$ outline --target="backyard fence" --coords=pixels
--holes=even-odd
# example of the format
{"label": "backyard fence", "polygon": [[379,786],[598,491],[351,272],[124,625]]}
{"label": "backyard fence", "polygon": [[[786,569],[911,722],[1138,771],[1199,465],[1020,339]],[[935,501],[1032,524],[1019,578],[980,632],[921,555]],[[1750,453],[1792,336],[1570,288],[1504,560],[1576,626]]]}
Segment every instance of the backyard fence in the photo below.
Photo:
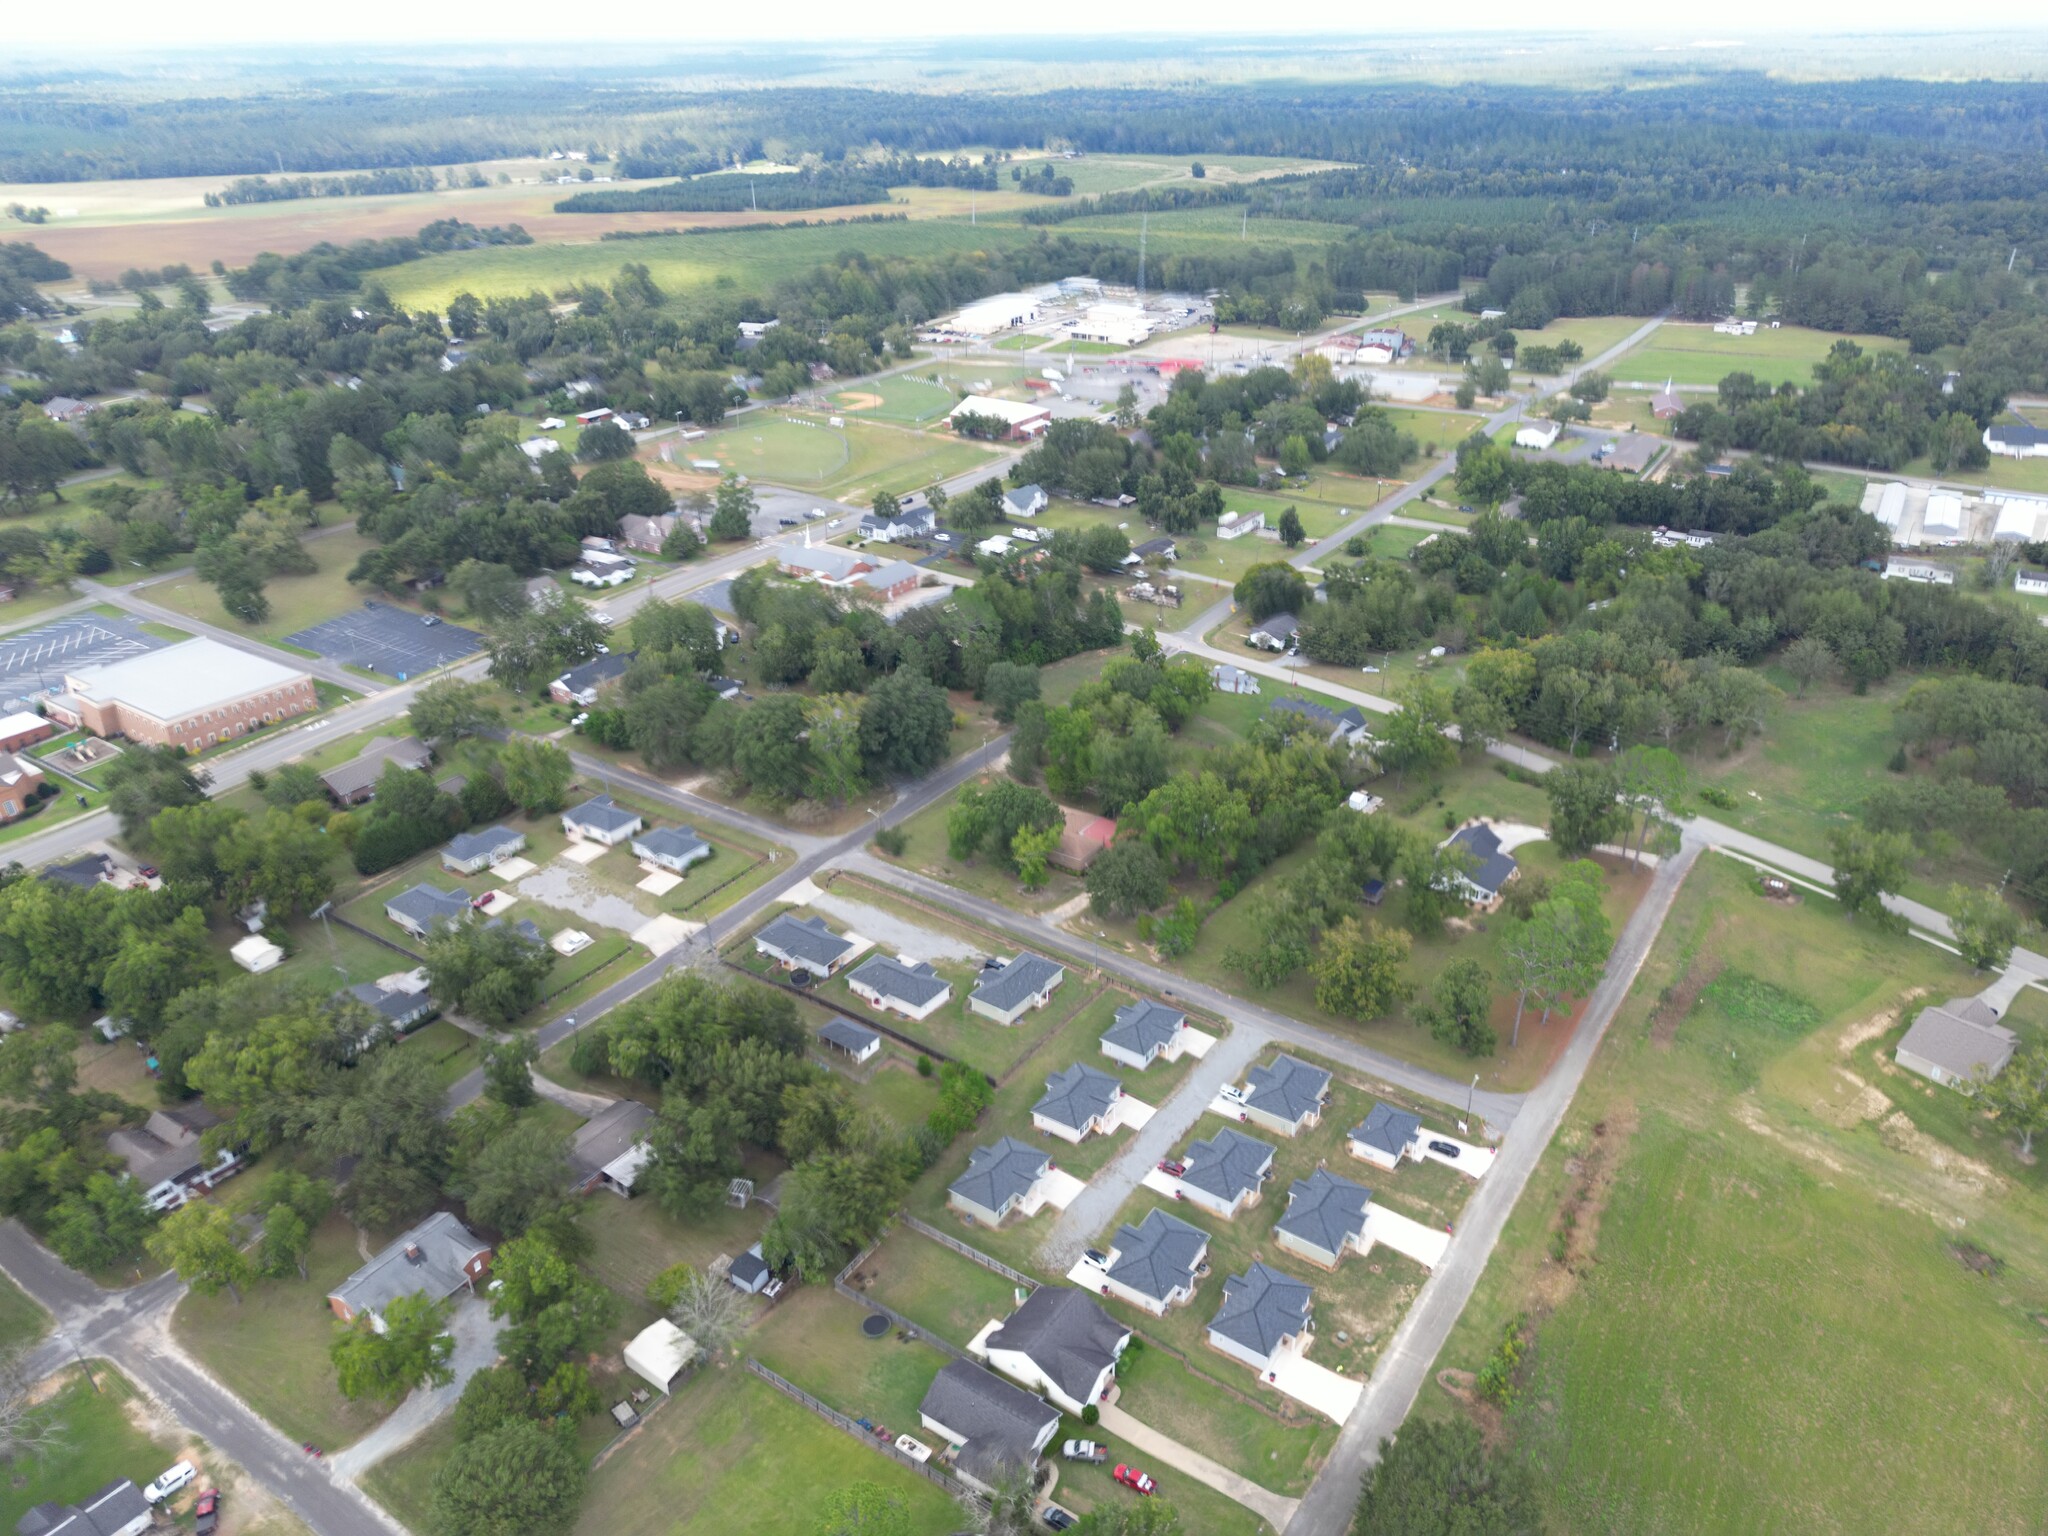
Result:
{"label": "backyard fence", "polygon": [[[758,973],[726,956],[720,956],[721,963],[752,980],[778,988],[791,996],[825,1007],[941,1064],[951,1064],[957,1059],[931,1046],[911,1037],[861,1009],[837,1002],[825,1003],[808,990],[797,987],[778,976]],[[983,1073],[992,1086],[997,1086],[995,1078]]]}
{"label": "backyard fence", "polygon": [[418,964],[425,964],[425,957],[367,928],[344,917],[337,911],[331,911],[325,919],[349,931],[408,958]]}
{"label": "backyard fence", "polygon": [[755,855],[748,865],[720,882],[697,894],[694,899],[678,910],[690,913],[726,887],[750,875],[763,864],[774,862],[775,855]]}
{"label": "backyard fence", "polygon": [[917,1218],[906,1214],[903,1218],[907,1227],[949,1248],[979,1265],[1010,1280],[1014,1284],[1034,1291],[1038,1288],[1039,1282],[964,1242]]}
{"label": "backyard fence", "polygon": [[956,1498],[983,1498],[981,1494],[936,1465],[918,1460],[897,1449],[892,1443],[880,1439],[847,1416],[799,1388],[751,1357],[744,1360],[745,1368],[821,1418],[907,1469],[923,1477]]}
{"label": "backyard fence", "polygon": [[885,1316],[895,1325],[921,1341],[933,1346],[953,1359],[964,1360],[970,1358],[963,1350],[892,1308],[870,1297],[851,1284],[850,1280],[881,1246],[882,1238],[877,1238],[851,1260],[834,1278],[834,1290],[870,1310]]}

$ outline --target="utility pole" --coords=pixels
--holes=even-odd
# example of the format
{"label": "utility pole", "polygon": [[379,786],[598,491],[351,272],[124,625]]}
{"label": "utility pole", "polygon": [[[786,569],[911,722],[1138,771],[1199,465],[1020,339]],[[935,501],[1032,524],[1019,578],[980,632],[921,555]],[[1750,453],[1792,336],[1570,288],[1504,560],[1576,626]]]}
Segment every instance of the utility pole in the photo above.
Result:
{"label": "utility pole", "polygon": [[750,179],[750,202],[752,211],[758,212],[758,201],[755,183]]}
{"label": "utility pole", "polygon": [[2008,273],[2012,273],[2016,261],[2017,247],[2015,246],[2011,248],[2008,263]]}
{"label": "utility pole", "polygon": [[1241,221],[1241,241],[1245,240],[1248,236],[1248,203],[1242,212]]}
{"label": "utility pole", "polygon": [[1138,273],[1138,296],[1141,302],[1145,298],[1146,276],[1146,249],[1149,215],[1141,213],[1141,236]]}

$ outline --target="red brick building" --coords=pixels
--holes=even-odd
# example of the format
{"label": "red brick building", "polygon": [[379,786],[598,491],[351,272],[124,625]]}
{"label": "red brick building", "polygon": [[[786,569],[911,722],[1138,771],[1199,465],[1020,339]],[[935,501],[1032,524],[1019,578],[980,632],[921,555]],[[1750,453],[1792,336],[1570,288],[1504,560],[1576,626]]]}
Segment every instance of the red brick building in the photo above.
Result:
{"label": "red brick building", "polygon": [[66,692],[47,704],[50,717],[102,737],[117,737],[157,745],[177,745],[195,753],[277,721],[316,711],[319,702],[309,674],[210,639],[200,638],[65,677]]}

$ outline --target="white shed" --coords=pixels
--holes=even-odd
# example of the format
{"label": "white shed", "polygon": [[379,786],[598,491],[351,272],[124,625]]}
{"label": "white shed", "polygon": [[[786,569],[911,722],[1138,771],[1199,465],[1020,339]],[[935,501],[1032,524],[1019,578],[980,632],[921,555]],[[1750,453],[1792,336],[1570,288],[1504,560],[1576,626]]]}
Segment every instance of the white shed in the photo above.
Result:
{"label": "white shed", "polygon": [[700,1352],[693,1339],[664,1317],[655,1321],[633,1338],[624,1349],[624,1361],[628,1367],[663,1393],[670,1392],[672,1381],[696,1360]]}
{"label": "white shed", "polygon": [[286,957],[281,947],[259,935],[252,934],[231,947],[230,954],[235,963],[252,974],[264,973],[281,964]]}

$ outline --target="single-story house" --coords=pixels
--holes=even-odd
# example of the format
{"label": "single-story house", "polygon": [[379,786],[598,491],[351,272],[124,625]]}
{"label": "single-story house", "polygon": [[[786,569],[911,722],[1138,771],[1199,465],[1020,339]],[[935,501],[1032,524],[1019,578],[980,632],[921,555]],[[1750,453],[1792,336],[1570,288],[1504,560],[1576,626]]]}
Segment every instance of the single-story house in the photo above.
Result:
{"label": "single-story house", "polygon": [[1078,1418],[1088,1404],[1098,1403],[1115,1378],[1116,1364],[1132,1336],[1132,1330],[1111,1318],[1093,1295],[1071,1287],[1044,1285],[1035,1290],[1003,1324],[982,1341],[991,1368],[1045,1395],[1056,1406]]}
{"label": "single-story house", "polygon": [[152,1528],[156,1520],[151,1506],[132,1479],[120,1478],[108,1483],[76,1505],[61,1505],[53,1501],[40,1502],[26,1511],[17,1522],[17,1536],[139,1536]]}
{"label": "single-story house", "polygon": [[1335,1268],[1346,1250],[1363,1250],[1367,1210],[1371,1202],[1372,1190],[1320,1168],[1291,1185],[1287,1207],[1274,1227],[1274,1239],[1280,1248],[1324,1268]]}
{"label": "single-story house", "polygon": [[1260,680],[1255,675],[1229,664],[1216,664],[1211,667],[1212,684],[1216,690],[1231,694],[1258,695],[1261,691]]}
{"label": "single-story house", "polygon": [[1218,521],[1217,538],[1228,541],[1261,531],[1265,528],[1265,514],[1263,510],[1247,511],[1226,511]]}
{"label": "single-story house", "polygon": [[631,844],[632,853],[640,860],[677,874],[684,874],[696,863],[712,857],[712,847],[691,828],[684,826],[675,828],[655,828],[646,830],[633,837]]}
{"label": "single-story house", "polygon": [[1034,517],[1049,505],[1049,495],[1038,485],[1032,484],[1014,488],[1004,493],[1002,500],[1002,510],[1006,516],[1025,519]]}
{"label": "single-story house", "polygon": [[773,1271],[767,1264],[761,1244],[757,1242],[732,1260],[727,1273],[728,1280],[733,1286],[748,1295],[769,1294],[772,1298],[780,1289]]}
{"label": "single-story house", "polygon": [[444,847],[441,857],[442,868],[466,876],[494,867],[520,854],[528,844],[524,832],[497,825],[486,829],[458,834]]}
{"label": "single-story house", "polygon": [[1135,545],[1131,552],[1142,560],[1169,562],[1177,560],[1177,547],[1174,540],[1168,537],[1156,537]]}
{"label": "single-story house", "polygon": [[435,1212],[387,1246],[327,1295],[332,1312],[345,1323],[367,1314],[381,1333],[381,1311],[399,1297],[423,1293],[438,1301],[475,1286],[488,1270],[493,1250],[448,1211]]}
{"label": "single-story house", "polygon": [[919,1406],[922,1428],[945,1444],[956,1448],[955,1468],[964,1479],[989,1490],[1019,1468],[1029,1471],[1060,1426],[1059,1410],[970,1360],[952,1360],[938,1373]]}
{"label": "single-story house", "polygon": [[394,763],[404,769],[423,770],[431,765],[432,754],[429,748],[415,737],[379,738],[371,742],[354,758],[320,774],[321,782],[333,799],[343,807],[361,804],[373,798],[376,784],[387,765]]}
{"label": "single-story house", "polygon": [[992,968],[985,969],[969,996],[968,1009],[1007,1027],[1015,1024],[1025,1012],[1048,1005],[1053,992],[1064,982],[1065,973],[1062,965],[1026,950]]}
{"label": "single-story house", "polygon": [[1271,615],[1252,626],[1247,636],[1247,645],[1253,648],[1276,652],[1284,652],[1294,643],[1299,626],[1296,616],[1288,611]]}
{"label": "single-story house", "polygon": [[2048,456],[2048,430],[2023,423],[1997,423],[1984,430],[1982,438],[1985,447],[1994,455],[2019,459]]}
{"label": "single-story house", "polygon": [[1329,1094],[1332,1073],[1282,1053],[1270,1065],[1249,1068],[1240,1102],[1245,1115],[1251,1122],[1290,1138],[1318,1124]]}
{"label": "single-story house", "polygon": [[1979,1082],[1994,1079],[2003,1071],[2017,1048],[2018,1036],[1997,1021],[1999,1014],[1979,998],[1967,997],[1923,1008],[1894,1051],[1898,1065],[1943,1085],[1969,1091]]}
{"label": "single-story house", "polygon": [[209,1157],[201,1148],[203,1133],[223,1123],[221,1118],[199,1101],[152,1111],[141,1128],[120,1128],[107,1135],[107,1147],[126,1164],[127,1174],[140,1188],[151,1211],[166,1212],[180,1208],[198,1192],[207,1192],[241,1168],[242,1149],[225,1148]]}
{"label": "single-story house", "polygon": [[603,563],[587,558],[568,570],[569,579],[579,585],[601,590],[615,588],[629,582],[635,573],[635,567],[628,563]]}
{"label": "single-story house", "polygon": [[905,956],[893,957],[873,954],[847,977],[849,989],[875,1007],[898,1012],[914,1020],[923,1020],[951,999],[951,985],[928,963]]}
{"label": "single-story house", "polygon": [[756,952],[776,961],[784,970],[808,970],[822,976],[830,976],[856,947],[853,942],[833,932],[822,918],[814,916],[800,917],[784,912],[769,921],[754,936]]}
{"label": "single-story house", "polygon": [[1185,1013],[1148,998],[1115,1010],[1111,1027],[1101,1036],[1100,1045],[1104,1054],[1121,1063],[1142,1070],[1155,1060],[1177,1061],[1187,1044],[1187,1022]]}
{"label": "single-story house", "polygon": [[644,821],[639,813],[617,804],[609,794],[596,796],[562,815],[563,829],[572,837],[613,847],[643,829]]}
{"label": "single-story house", "polygon": [[399,973],[348,987],[343,994],[370,1010],[395,1033],[403,1034],[432,1016],[438,1009],[430,993],[425,968],[417,968],[411,972]]}
{"label": "single-story house", "polygon": [[230,955],[235,964],[252,974],[261,974],[277,967],[286,959],[285,951],[278,945],[258,934],[250,934],[230,947]]}
{"label": "single-story house", "polygon": [[992,1144],[973,1148],[967,1169],[948,1187],[948,1205],[983,1225],[996,1228],[1023,1202],[1037,1182],[1053,1167],[1048,1153],[1007,1135]]}
{"label": "single-story house", "polygon": [[1208,1140],[1193,1142],[1181,1157],[1185,1172],[1178,1176],[1183,1198],[1218,1216],[1231,1220],[1247,1205],[1257,1204],[1275,1156],[1275,1147],[1227,1127]]}
{"label": "single-story house", "polygon": [[1155,1207],[1137,1226],[1121,1225],[1107,1254],[1103,1290],[1157,1315],[1164,1315],[1169,1307],[1190,1301],[1206,1260],[1210,1237],[1200,1229]]}
{"label": "single-story house", "polygon": [[666,1318],[659,1318],[629,1341],[624,1350],[624,1362],[628,1368],[665,1394],[670,1392],[674,1381],[696,1361],[701,1352],[693,1339]]}
{"label": "single-story house", "polygon": [[1064,822],[1059,843],[1049,855],[1047,862],[1054,867],[1075,874],[1084,874],[1115,839],[1118,824],[1110,818],[1063,806],[1061,810]]}
{"label": "single-story house", "polygon": [[2014,585],[2017,592],[2028,595],[2048,595],[2048,571],[2024,567],[2016,569]]}
{"label": "single-story house", "polygon": [[740,696],[744,690],[744,684],[736,679],[714,675],[706,678],[707,684],[720,700],[729,701]]}
{"label": "single-story house", "polygon": [[1561,424],[1553,421],[1530,421],[1522,424],[1517,430],[1513,444],[1518,448],[1542,451],[1547,450],[1555,444],[1562,431]]}
{"label": "single-story house", "polygon": [[81,420],[95,408],[94,404],[70,396],[58,395],[50,398],[42,404],[42,410],[51,421],[68,424]]}
{"label": "single-story house", "polygon": [[1953,566],[1916,556],[1893,555],[1888,557],[1882,575],[1885,580],[1900,579],[1920,584],[1953,586],[1957,575]]}
{"label": "single-story house", "polygon": [[556,703],[589,706],[596,702],[602,690],[619,679],[631,666],[635,653],[625,652],[597,656],[563,673],[550,684],[550,696]]}
{"label": "single-story house", "polygon": [[1664,446],[1664,440],[1650,433],[1629,433],[1597,448],[1591,460],[1593,466],[1616,472],[1633,474],[1640,473],[1658,456]]}
{"label": "single-story house", "polygon": [[897,543],[917,542],[929,538],[935,528],[935,515],[929,506],[920,506],[914,509],[901,507],[893,515],[871,511],[863,516],[859,525],[859,532],[862,537]]}
{"label": "single-story house", "polygon": [[575,1189],[580,1193],[602,1188],[630,1199],[637,1177],[651,1159],[646,1130],[654,1118],[654,1111],[637,1100],[617,1100],[586,1122],[572,1135],[567,1153]]}
{"label": "single-story house", "polygon": [[1119,1080],[1081,1062],[1046,1078],[1046,1092],[1032,1109],[1033,1128],[1075,1144],[1092,1134],[1107,1132],[1123,1091]]}
{"label": "single-story house", "polygon": [[386,918],[416,938],[425,940],[437,927],[458,924],[467,919],[471,911],[470,899],[462,893],[450,892],[422,883],[389,899],[384,908]]}
{"label": "single-story house", "polygon": [[1446,840],[1445,846],[1454,846],[1464,851],[1470,866],[1457,880],[1469,904],[1482,911],[1491,912],[1498,909],[1506,886],[1518,873],[1518,864],[1512,855],[1503,850],[1497,833],[1485,822],[1475,822],[1460,829]]}
{"label": "single-story house", "polygon": [[1230,1276],[1225,1283],[1223,1302],[1208,1328],[1209,1345],[1265,1373],[1284,1358],[1304,1351],[1313,1334],[1312,1291],[1308,1285],[1262,1263],[1254,1261],[1243,1275]]}
{"label": "single-story house", "polygon": [[1349,1132],[1347,1145],[1351,1155],[1381,1168],[1391,1170],[1405,1157],[1415,1158],[1421,1135],[1421,1123],[1418,1116],[1375,1102],[1364,1120]]}
{"label": "single-story house", "polygon": [[882,1036],[843,1017],[836,1016],[817,1030],[817,1036],[825,1045],[842,1052],[856,1065],[865,1064],[882,1050]]}
{"label": "single-story house", "polygon": [[50,866],[41,871],[39,878],[55,883],[73,885],[88,888],[114,879],[116,866],[111,856],[103,852],[85,854],[74,860]]}
{"label": "single-story house", "polygon": [[1316,701],[1283,696],[1274,700],[1266,709],[1266,716],[1277,724],[1285,723],[1275,717],[1295,717],[1308,721],[1323,732],[1326,744],[1356,746],[1368,740],[1370,733],[1364,711],[1355,704],[1339,711]]}
{"label": "single-story house", "polygon": [[629,548],[651,555],[659,555],[668,539],[684,522],[678,514],[672,512],[650,517],[638,514],[629,514],[621,518],[619,526],[620,542]]}

